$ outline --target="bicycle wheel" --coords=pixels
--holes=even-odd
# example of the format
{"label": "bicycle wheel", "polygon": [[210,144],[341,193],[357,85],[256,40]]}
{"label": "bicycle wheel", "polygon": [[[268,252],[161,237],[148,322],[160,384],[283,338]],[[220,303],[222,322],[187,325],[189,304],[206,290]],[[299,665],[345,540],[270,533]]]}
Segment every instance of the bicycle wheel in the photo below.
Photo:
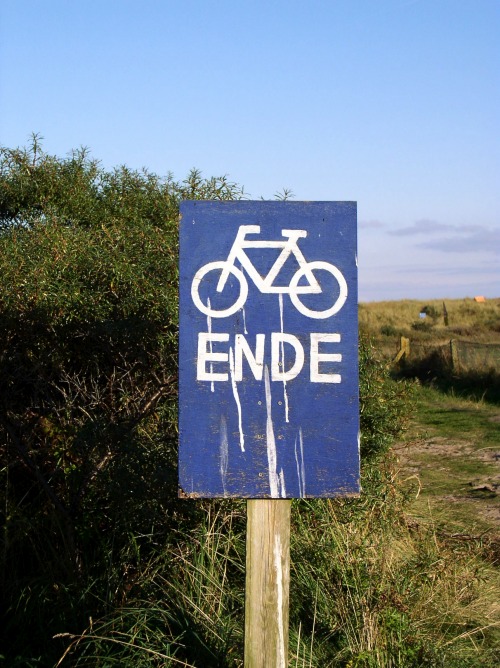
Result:
{"label": "bicycle wheel", "polygon": [[235,303],[228,307],[221,309],[212,308],[210,299],[208,299],[206,304],[201,300],[199,292],[201,283],[209,272],[215,271],[218,275],[214,277],[209,281],[208,286],[213,286],[212,291],[215,300],[217,293],[216,287],[219,281],[220,275],[226,267],[226,262],[222,261],[215,261],[202,266],[196,273],[193,279],[191,289],[191,295],[194,303],[199,310],[206,315],[216,318],[223,318],[234,314],[244,306],[248,295],[248,283],[243,273],[236,266],[231,266],[229,272],[239,281],[239,294]]}
{"label": "bicycle wheel", "polygon": [[[293,304],[298,311],[307,317],[317,319],[325,319],[337,313],[343,306],[347,298],[348,290],[346,281],[343,275],[337,267],[329,263],[321,261],[308,262],[306,267],[299,268],[292,278],[290,285],[290,297]],[[339,294],[333,305],[329,308],[317,311],[306,307],[301,301],[296,290],[300,280],[308,270],[323,270],[328,272],[333,275],[337,282],[339,287]]]}

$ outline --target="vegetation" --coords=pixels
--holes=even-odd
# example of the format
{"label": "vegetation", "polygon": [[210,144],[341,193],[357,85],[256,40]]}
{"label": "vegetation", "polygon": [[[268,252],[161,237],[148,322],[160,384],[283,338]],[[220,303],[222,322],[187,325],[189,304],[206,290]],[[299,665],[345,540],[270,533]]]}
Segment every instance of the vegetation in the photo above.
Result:
{"label": "vegetation", "polygon": [[480,537],[480,541],[487,552],[491,547],[496,554],[492,559],[500,564],[500,499],[498,493],[499,406],[489,402],[445,394],[436,388],[420,386],[417,395],[417,413],[404,443],[398,444],[397,450],[407,475],[417,475],[421,486],[419,498],[412,503],[411,512],[414,517],[426,518],[447,533]]}
{"label": "vegetation", "polygon": [[230,199],[240,196],[240,189],[223,178],[204,179],[194,170],[182,184],[144,172],[139,174],[123,167],[107,173],[82,150],[60,159],[44,154],[36,138],[28,150],[2,150],[0,157],[0,261],[3,280],[0,289],[0,431],[2,483],[2,522],[3,644],[27,661],[26,648],[56,655],[51,636],[61,630],[78,631],[91,615],[97,616],[127,600],[124,594],[143,562],[151,559],[158,544],[167,545],[181,518],[197,515],[194,505],[176,501],[177,285],[177,237],[178,203],[183,197]]}
{"label": "vegetation", "polygon": [[[369,302],[360,304],[359,313],[360,329],[368,333],[383,345],[383,337],[395,337],[389,342],[397,347],[397,337],[403,335],[419,341],[437,344],[456,338],[463,338],[477,342],[500,343],[500,298],[486,300],[484,303],[477,302],[471,297],[463,299],[432,300],[424,303],[414,300],[404,300],[388,302]],[[421,313],[425,314],[426,318],[420,318]],[[419,324],[424,326],[419,328]]]}
{"label": "vegetation", "polygon": [[[361,304],[359,310],[360,330],[371,338],[378,351],[388,360],[395,359],[401,344],[401,336],[410,339],[410,352],[402,357],[397,368],[399,377],[416,378],[423,383],[439,389],[448,394],[456,394],[465,398],[488,401],[496,404],[500,403],[500,298],[479,302],[467,298],[442,301],[436,300],[423,305],[421,302],[406,300],[391,302],[378,302]],[[426,318],[420,318],[420,314],[425,314]]]}
{"label": "vegetation", "polygon": [[[27,149],[0,149],[0,261],[3,280],[0,289],[0,450],[2,535],[0,565],[2,583],[0,659],[7,666],[198,666],[204,668],[242,666],[245,514],[244,502],[178,500],[176,467],[177,243],[178,202],[183,198],[242,198],[243,190],[223,177],[206,179],[194,170],[183,183],[123,167],[107,172],[82,149],[63,159],[44,154],[36,137]],[[400,477],[389,445],[408,425],[412,386],[391,380],[385,359],[379,360],[369,339],[363,336],[360,345],[360,383],[363,497],[341,501],[296,501],[293,508],[290,660],[293,666],[358,666],[495,666],[497,646],[491,588],[497,583],[482,553],[461,549],[427,525],[412,521],[407,511],[420,486],[414,475]]]}

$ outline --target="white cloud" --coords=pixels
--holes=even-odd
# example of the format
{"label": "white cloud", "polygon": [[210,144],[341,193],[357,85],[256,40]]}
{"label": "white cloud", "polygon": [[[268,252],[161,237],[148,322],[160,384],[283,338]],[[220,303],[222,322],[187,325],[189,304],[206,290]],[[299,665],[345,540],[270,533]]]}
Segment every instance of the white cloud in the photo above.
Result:
{"label": "white cloud", "polygon": [[472,234],[463,235],[464,227],[461,231],[458,227],[457,235],[449,236],[445,238],[429,240],[418,244],[419,247],[423,249],[435,250],[447,253],[487,253],[500,254],[500,229],[482,228],[478,226]]}
{"label": "white cloud", "polygon": [[430,219],[422,219],[415,222],[412,226],[389,231],[388,234],[395,236],[410,236],[414,235],[435,233],[447,230],[451,230],[455,229],[455,226],[447,224],[440,223],[437,221]]}

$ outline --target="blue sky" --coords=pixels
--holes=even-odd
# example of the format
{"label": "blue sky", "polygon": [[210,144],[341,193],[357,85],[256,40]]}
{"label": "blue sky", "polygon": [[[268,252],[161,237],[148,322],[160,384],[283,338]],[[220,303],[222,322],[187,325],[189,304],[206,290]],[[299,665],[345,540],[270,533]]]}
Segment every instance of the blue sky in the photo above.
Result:
{"label": "blue sky", "polygon": [[84,144],[107,168],[121,164],[183,179],[194,166],[206,176],[227,174],[253,198],[271,198],[278,191],[289,187],[297,200],[357,200],[359,224],[359,292],[361,301],[408,298],[425,299],[481,295],[500,297],[500,0],[161,0],[2,0],[0,7],[0,143],[6,147],[25,145],[32,131],[42,134],[45,151],[62,156]]}

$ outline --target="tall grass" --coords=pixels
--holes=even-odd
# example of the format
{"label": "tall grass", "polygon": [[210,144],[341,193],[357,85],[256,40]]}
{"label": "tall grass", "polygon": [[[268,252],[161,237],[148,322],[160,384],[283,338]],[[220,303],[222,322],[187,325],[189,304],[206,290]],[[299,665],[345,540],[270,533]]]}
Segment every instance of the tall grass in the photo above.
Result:
{"label": "tall grass", "polygon": [[[359,309],[359,321],[361,330],[376,336],[389,336],[410,335],[414,338],[439,341],[457,337],[461,337],[477,341],[500,342],[500,298],[488,300],[484,303],[477,303],[471,298],[447,300],[407,300],[361,303]],[[425,310],[428,314],[425,319],[420,319],[420,313]]]}
{"label": "tall grass", "polygon": [[[305,505],[295,520],[297,529],[294,542],[295,599],[302,599],[301,611],[315,610],[315,624],[305,628],[302,617],[302,644],[312,649],[312,654],[303,653],[299,665],[323,666],[396,667],[431,666],[496,666],[499,648],[496,630],[500,623],[499,610],[495,595],[499,581],[493,570],[472,555],[458,553],[456,547],[439,539],[432,527],[420,527],[408,520],[403,512],[387,514],[385,508],[373,501],[360,510],[358,501],[354,510],[363,513],[355,523],[346,521],[346,504],[330,501]],[[308,515],[312,512],[316,521],[312,524]]]}
{"label": "tall grass", "polygon": [[[465,667],[497,665],[499,609],[495,594],[500,583],[492,568],[467,549],[440,537],[432,526],[419,526],[405,514],[406,503],[419,489],[414,479],[400,480],[395,460],[371,467],[364,472],[364,497],[358,500],[315,500],[294,502],[292,514],[290,624],[289,665],[299,668],[357,667],[362,668]],[[146,564],[127,597],[127,603],[98,620],[92,620],[84,633],[72,637],[58,666],[143,666],[238,667],[243,665],[244,555],[244,503],[215,501],[204,503],[203,520],[195,530],[179,535],[175,546],[165,546],[154,560]]]}
{"label": "tall grass", "polygon": [[70,641],[58,665],[91,666],[218,666],[222,667],[237,665],[243,653],[244,567],[244,503],[204,502],[203,507],[203,519],[193,531],[184,529],[171,537],[169,543],[158,550],[154,558],[143,564],[126,594],[124,605],[116,607],[99,619],[91,620],[84,632],[77,635],[59,634]]}

